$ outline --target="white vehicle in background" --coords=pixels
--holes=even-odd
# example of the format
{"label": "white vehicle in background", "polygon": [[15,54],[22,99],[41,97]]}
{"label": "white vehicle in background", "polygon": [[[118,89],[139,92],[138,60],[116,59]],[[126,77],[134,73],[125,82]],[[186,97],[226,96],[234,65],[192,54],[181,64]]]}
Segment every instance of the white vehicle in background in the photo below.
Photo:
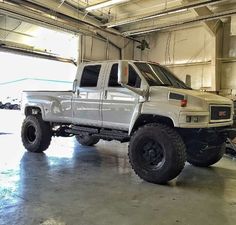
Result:
{"label": "white vehicle in background", "polygon": [[79,65],[72,91],[65,92],[39,91],[28,91],[23,93],[22,104],[22,110],[26,117],[22,126],[22,142],[27,150],[33,152],[43,152],[49,147],[52,136],[61,136],[66,137],[75,135],[80,144],[88,146],[95,145],[101,139],[110,141],[115,140],[122,142],[129,142],[128,152],[131,165],[138,176],[147,181],[155,183],[164,183],[176,177],[183,170],[186,160],[195,166],[206,167],[212,165],[221,159],[225,150],[225,141],[233,121],[233,102],[226,98],[204,92],[193,91],[165,67],[155,63],[134,61],[119,61],[108,61],[84,63]]}

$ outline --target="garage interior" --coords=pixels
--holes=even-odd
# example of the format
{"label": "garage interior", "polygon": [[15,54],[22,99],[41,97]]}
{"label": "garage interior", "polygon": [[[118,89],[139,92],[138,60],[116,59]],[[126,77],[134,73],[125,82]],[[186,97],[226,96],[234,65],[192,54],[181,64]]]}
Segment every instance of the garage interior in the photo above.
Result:
{"label": "garage interior", "polygon": [[76,72],[77,65],[84,62],[107,60],[134,60],[156,62],[167,67],[185,82],[186,75],[190,75],[192,89],[218,94],[236,102],[236,0],[115,0],[111,1],[97,0],[53,0],[49,1],[31,0],[1,0],[0,5],[0,66],[1,70],[0,87],[0,144],[1,148],[0,167],[0,224],[19,225],[119,225],[159,225],[163,224],[198,225],[232,225],[236,224],[236,164],[234,155],[225,155],[219,162],[208,168],[198,168],[186,163],[183,171],[177,178],[164,185],[157,185],[143,181],[132,171],[127,153],[127,143],[99,141],[97,145],[90,147],[81,146],[74,137],[62,138],[54,137],[48,150],[41,154],[27,152],[21,142],[21,125],[25,115],[19,110],[14,110],[9,105],[20,105],[22,90],[71,90]]}

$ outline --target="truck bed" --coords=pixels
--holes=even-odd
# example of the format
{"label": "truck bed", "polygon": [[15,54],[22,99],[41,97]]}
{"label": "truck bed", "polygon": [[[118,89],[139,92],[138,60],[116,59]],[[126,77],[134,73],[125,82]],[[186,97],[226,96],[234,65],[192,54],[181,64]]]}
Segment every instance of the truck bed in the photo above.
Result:
{"label": "truck bed", "polygon": [[72,114],[73,116],[72,108],[72,104],[73,92],[71,91],[50,91],[45,90],[41,91],[23,91],[22,96],[22,105],[25,105],[27,111],[27,107],[34,107],[36,106],[40,108],[42,112],[43,120],[53,122],[60,122],[67,123],[72,121]]}

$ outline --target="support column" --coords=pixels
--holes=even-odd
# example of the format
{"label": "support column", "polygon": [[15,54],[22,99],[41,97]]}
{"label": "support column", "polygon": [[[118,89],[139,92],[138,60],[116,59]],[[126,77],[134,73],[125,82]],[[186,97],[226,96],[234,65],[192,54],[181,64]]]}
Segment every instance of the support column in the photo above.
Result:
{"label": "support column", "polygon": [[124,39],[124,47],[122,49],[122,54],[121,59],[132,60],[134,59],[134,50],[135,46],[134,41],[128,39]]}
{"label": "support column", "polygon": [[222,47],[223,39],[223,25],[222,22],[216,31],[214,36],[212,36],[213,49],[212,52],[212,73],[211,75],[212,91],[216,91],[217,92],[219,91],[221,87],[220,82],[221,84],[221,63],[220,58],[224,57],[223,56],[223,45]]}
{"label": "support column", "polygon": [[222,60],[220,59],[226,58],[226,60],[229,56],[230,42],[230,34],[231,18],[224,18],[221,23],[217,30],[215,35],[213,38],[214,46],[214,50],[212,58],[212,65],[214,68],[212,79],[212,87],[214,91],[218,91],[221,90],[221,86],[222,76],[224,76],[224,74],[222,74]]}
{"label": "support column", "polygon": [[223,43],[222,46],[223,50],[223,54],[222,57],[224,58],[228,58],[229,56],[230,47],[230,43],[231,27],[231,17],[226,18],[222,19],[223,23],[223,41],[222,39]]}
{"label": "support column", "polygon": [[83,48],[83,35],[80,34],[78,37],[78,44],[77,49],[78,47],[78,52],[77,65],[78,65],[83,62],[83,51],[84,53]]}

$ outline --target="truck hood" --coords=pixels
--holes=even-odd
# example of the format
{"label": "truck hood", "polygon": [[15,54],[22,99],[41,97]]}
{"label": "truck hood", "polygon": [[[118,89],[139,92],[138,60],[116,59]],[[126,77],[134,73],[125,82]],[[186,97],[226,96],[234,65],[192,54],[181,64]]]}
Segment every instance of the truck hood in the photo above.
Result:
{"label": "truck hood", "polygon": [[154,91],[154,92],[158,90],[162,89],[163,92],[165,92],[164,89],[167,91],[167,95],[170,91],[171,92],[185,95],[187,98],[194,98],[205,101],[208,103],[217,104],[232,104],[232,100],[228,99],[229,98],[223,97],[218,95],[205,92],[198,91],[194,90],[182,89],[167,87],[152,87],[151,86],[150,91]]}

